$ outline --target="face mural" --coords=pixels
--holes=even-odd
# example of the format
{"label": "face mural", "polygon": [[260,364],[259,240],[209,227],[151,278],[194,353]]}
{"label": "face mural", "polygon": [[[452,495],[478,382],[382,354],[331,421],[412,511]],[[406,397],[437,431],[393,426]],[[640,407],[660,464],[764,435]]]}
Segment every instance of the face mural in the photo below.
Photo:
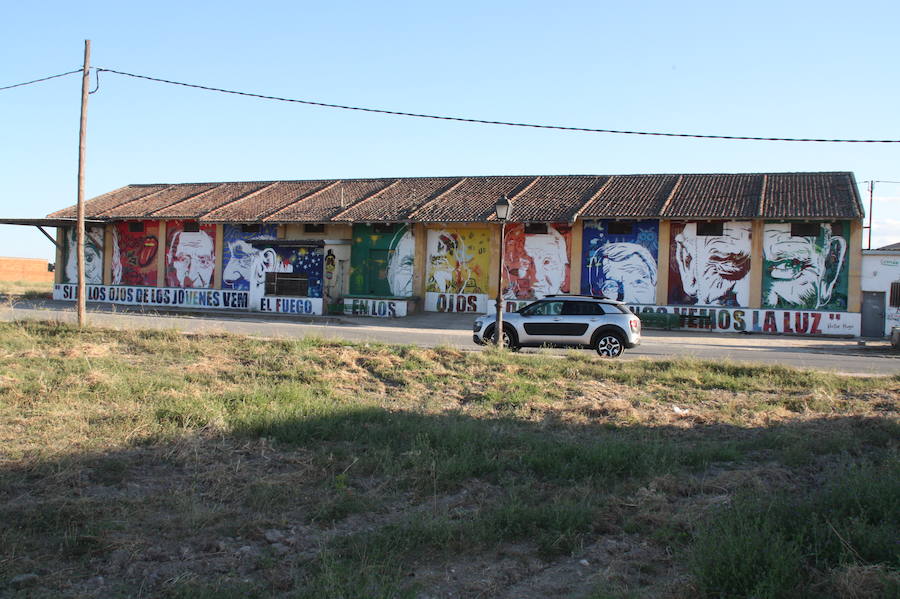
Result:
{"label": "face mural", "polygon": [[393,227],[377,228],[372,225],[358,224],[353,227],[354,244],[351,259],[350,294],[402,297],[412,297],[415,245],[412,231],[407,225],[397,225]]}
{"label": "face mural", "polygon": [[[157,221],[118,222],[112,229],[113,234],[112,261],[112,285],[154,286],[157,284],[157,264],[156,259],[159,247],[158,233],[159,225]],[[134,229],[143,229],[131,231],[132,225],[137,225]]]}
{"label": "face mural", "polygon": [[429,230],[427,239],[428,251],[428,267],[426,291],[431,292],[458,294],[485,294],[488,285],[489,251],[489,231],[485,229],[449,229]]}
{"label": "face mural", "polygon": [[585,223],[583,234],[583,254],[582,293],[621,301],[632,304],[656,304],[658,241],[658,221],[596,221]]}
{"label": "face mural", "polygon": [[698,223],[671,223],[672,242],[670,255],[669,304],[741,307],[747,306],[749,301],[749,280],[751,245],[751,222],[723,222],[721,235],[698,235]]}
{"label": "face mural", "polygon": [[[103,251],[104,229],[100,227],[85,227],[85,247],[84,251],[85,259],[84,267],[86,284],[103,284]],[[78,276],[77,261],[77,234],[74,227],[66,229],[66,239],[65,282],[75,284]]]}
{"label": "face mural", "polygon": [[790,223],[766,223],[764,233],[763,249],[764,259],[763,288],[763,305],[767,307],[833,310],[846,310],[848,278],[847,251],[849,244],[849,223],[824,223],[816,227],[818,234],[811,236],[792,236]]}
{"label": "face mural", "polygon": [[193,232],[184,231],[184,221],[169,221],[167,225],[166,276],[166,285],[170,287],[199,288],[212,288],[215,263],[215,237],[216,229],[214,225],[202,225],[199,231]]}
{"label": "face mural", "polygon": [[222,287],[235,290],[249,290],[251,286],[251,281],[256,282],[261,279],[264,285],[266,264],[272,268],[275,261],[274,254],[269,256],[267,260],[261,260],[261,251],[254,248],[249,242],[257,240],[275,240],[277,236],[277,225],[262,225],[256,233],[244,232],[243,227],[232,225],[224,225],[223,230],[224,241],[223,248],[223,260]]}
{"label": "face mural", "polygon": [[571,239],[571,226],[563,224],[547,225],[547,233],[525,233],[525,224],[515,223],[506,225],[504,248],[504,297],[508,299],[538,299],[552,294],[569,293],[569,254]]}

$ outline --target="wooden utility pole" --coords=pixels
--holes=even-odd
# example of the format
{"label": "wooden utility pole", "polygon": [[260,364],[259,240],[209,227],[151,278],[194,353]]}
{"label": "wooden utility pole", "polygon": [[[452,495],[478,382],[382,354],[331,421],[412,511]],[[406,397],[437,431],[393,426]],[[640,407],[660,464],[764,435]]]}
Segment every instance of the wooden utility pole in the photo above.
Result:
{"label": "wooden utility pole", "polygon": [[86,131],[89,88],[90,60],[91,40],[85,40],[82,86],[79,143],[78,174],[77,207],[77,269],[78,273],[77,292],[77,310],[78,326],[83,328],[86,324],[86,304],[85,259],[85,220],[84,197],[84,173],[86,146]]}

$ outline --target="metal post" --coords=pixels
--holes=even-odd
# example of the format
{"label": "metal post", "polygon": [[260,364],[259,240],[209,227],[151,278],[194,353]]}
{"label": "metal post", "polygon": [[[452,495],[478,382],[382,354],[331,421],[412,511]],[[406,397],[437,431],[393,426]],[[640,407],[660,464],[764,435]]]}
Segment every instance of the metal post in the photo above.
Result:
{"label": "metal post", "polygon": [[503,296],[502,279],[504,260],[505,226],[505,220],[501,220],[499,224],[500,226],[500,246],[498,276],[498,286],[496,300],[496,320],[495,327],[497,348],[501,350],[504,346],[503,341]]}
{"label": "metal post", "polygon": [[871,250],[872,227],[873,223],[873,197],[874,181],[870,179],[869,184],[869,198],[870,202],[869,207],[869,218],[868,237],[867,250]]}
{"label": "metal post", "polygon": [[85,221],[84,194],[84,171],[86,147],[86,131],[89,81],[91,40],[85,40],[81,102],[81,110],[79,140],[77,206],[77,269],[78,273],[77,290],[77,315],[79,327],[84,327],[86,323],[86,289],[84,268],[85,264]]}

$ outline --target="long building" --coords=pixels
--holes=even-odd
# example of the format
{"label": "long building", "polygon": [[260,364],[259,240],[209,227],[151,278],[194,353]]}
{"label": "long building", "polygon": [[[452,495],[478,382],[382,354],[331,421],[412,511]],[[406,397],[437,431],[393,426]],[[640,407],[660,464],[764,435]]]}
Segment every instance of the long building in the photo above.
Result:
{"label": "long building", "polygon": [[[129,185],[86,201],[88,301],[305,314],[340,313],[400,317],[416,311],[483,313],[491,309],[500,284],[508,309],[550,294],[597,294],[627,302],[636,311],[687,315],[682,325],[717,330],[775,333],[859,335],[861,240],[864,213],[853,174],[848,172],[796,173],[444,177]],[[74,227],[59,228],[55,298],[75,299]],[[500,227],[494,213],[495,203],[505,194],[513,207],[506,228],[500,281]],[[75,216],[75,206],[48,215],[47,221],[66,226]]]}

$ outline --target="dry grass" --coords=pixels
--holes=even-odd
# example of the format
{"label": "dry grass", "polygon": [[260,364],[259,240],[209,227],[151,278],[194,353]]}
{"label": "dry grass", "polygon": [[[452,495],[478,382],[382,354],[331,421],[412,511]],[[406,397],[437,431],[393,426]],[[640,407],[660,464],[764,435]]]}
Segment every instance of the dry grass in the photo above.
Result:
{"label": "dry grass", "polygon": [[[714,596],[715,573],[702,568],[703,529],[725,517],[735,497],[805,496],[859,463],[881,468],[896,456],[900,377],[864,378],[700,361],[612,362],[574,353],[564,358],[303,340],[267,341],[224,335],[182,335],[174,332],[78,330],[62,324],[0,324],[0,521],[16,523],[0,529],[0,594],[17,574],[37,573],[31,596],[168,596],[344,596],[517,596]],[[802,578],[781,594],[822,588],[835,597],[873,597],[894,587],[896,562],[873,561],[877,547],[865,559],[846,552],[801,566]],[[850,539],[855,532],[836,514],[832,523]]]}

